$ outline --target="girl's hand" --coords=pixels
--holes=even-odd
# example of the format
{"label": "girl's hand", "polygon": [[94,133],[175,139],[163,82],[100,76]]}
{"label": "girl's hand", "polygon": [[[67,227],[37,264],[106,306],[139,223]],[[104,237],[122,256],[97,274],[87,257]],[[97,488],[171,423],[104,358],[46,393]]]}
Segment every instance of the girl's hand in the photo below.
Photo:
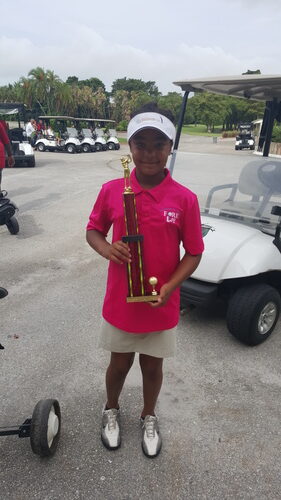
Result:
{"label": "girl's hand", "polygon": [[14,156],[8,156],[8,161],[7,159],[8,167],[14,167],[15,163],[15,161]]}
{"label": "girl's hand", "polygon": [[161,287],[159,295],[155,298],[157,298],[157,301],[153,302],[149,302],[150,306],[156,308],[154,307],[159,307],[164,306],[167,302],[173,290],[167,283]]}
{"label": "girl's hand", "polygon": [[120,240],[121,241],[117,241],[112,244],[107,246],[106,251],[104,255],[104,257],[116,263],[121,265],[125,263],[129,263],[131,260],[131,256],[129,248],[129,246],[125,243]]}

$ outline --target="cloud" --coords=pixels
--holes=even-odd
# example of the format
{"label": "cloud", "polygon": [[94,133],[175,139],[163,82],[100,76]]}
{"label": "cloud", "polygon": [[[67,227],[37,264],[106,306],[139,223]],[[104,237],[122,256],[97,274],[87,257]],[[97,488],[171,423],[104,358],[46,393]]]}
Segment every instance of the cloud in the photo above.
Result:
{"label": "cloud", "polygon": [[146,81],[151,80],[155,81],[160,91],[165,92],[179,90],[171,83],[177,80],[194,77],[240,74],[248,69],[260,69],[264,73],[269,72],[276,73],[274,63],[275,56],[271,58],[263,58],[257,55],[252,55],[243,59],[243,53],[239,57],[219,46],[211,46],[207,47],[182,43],[165,52],[159,51],[150,52],[125,43],[113,43],[95,31],[83,25],[77,24],[67,31],[73,35],[68,36],[59,43],[36,43],[25,37],[12,38],[5,36],[0,37],[0,85],[16,82],[21,76],[26,76],[31,69],[38,66],[52,70],[64,80],[70,75],[75,75],[81,78],[98,77],[104,82],[109,92],[113,81],[123,77],[140,78]]}

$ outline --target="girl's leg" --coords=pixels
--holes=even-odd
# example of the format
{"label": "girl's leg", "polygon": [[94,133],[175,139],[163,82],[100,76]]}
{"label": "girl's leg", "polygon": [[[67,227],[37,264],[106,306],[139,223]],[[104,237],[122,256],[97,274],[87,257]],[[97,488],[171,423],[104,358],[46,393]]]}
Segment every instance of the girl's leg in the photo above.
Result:
{"label": "girl's leg", "polygon": [[163,375],[162,367],[163,365],[163,358],[158,358],[144,354],[140,354],[139,361],[142,373],[143,381],[143,393],[144,405],[143,410],[141,416],[144,417],[147,415],[155,415],[155,407],[160,390],[162,385]]}
{"label": "girl's leg", "polygon": [[133,363],[134,359],[135,353],[111,353],[111,359],[106,374],[106,379],[107,401],[106,408],[118,408],[118,403],[119,397],[125,381],[127,375]]}

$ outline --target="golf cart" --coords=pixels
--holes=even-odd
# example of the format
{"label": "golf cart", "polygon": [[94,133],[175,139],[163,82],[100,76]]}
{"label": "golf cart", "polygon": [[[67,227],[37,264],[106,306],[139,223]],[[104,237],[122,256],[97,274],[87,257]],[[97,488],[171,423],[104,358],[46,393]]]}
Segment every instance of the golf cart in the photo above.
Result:
{"label": "golf cart", "polygon": [[239,127],[239,133],[236,137],[235,146],[235,150],[239,150],[246,149],[254,150],[255,148],[255,141],[254,137],[251,132],[253,127],[251,123],[250,124],[244,123],[246,124],[240,124]]}
{"label": "golf cart", "polygon": [[[29,143],[26,134],[24,125],[25,121],[25,114],[26,112],[25,105],[21,103],[8,103],[4,102],[0,104],[0,117],[8,123],[9,127],[7,131],[10,140],[15,161],[15,167],[20,167],[24,166],[31,167],[35,167],[35,158],[33,148]],[[11,120],[13,123],[17,122],[18,127],[10,126]]]}
{"label": "golf cart", "polygon": [[44,126],[44,130],[39,134],[35,143],[35,149],[41,152],[48,151],[58,151],[64,149],[64,141],[57,138],[55,134],[51,128],[50,120],[55,117],[49,116],[44,116],[46,115],[37,117],[43,122]]}
{"label": "golf cart", "polygon": [[[281,158],[269,157],[269,151],[274,120],[281,121],[281,76],[265,76],[256,74],[233,77],[197,79],[175,82],[184,92],[183,102],[172,156],[169,169],[172,174],[177,152],[189,92],[201,92],[205,91],[266,102],[262,131],[259,142],[260,155],[255,156],[248,161],[250,157],[239,157],[233,166],[230,158],[229,165],[216,156],[212,172],[211,159],[207,169],[203,158],[199,159],[193,172],[190,168],[190,178],[189,187],[197,193],[201,209],[202,231],[204,237],[205,249],[199,266],[190,278],[181,284],[181,308],[191,305],[212,307],[215,301],[222,300],[227,304],[226,320],[229,331],[242,342],[248,345],[258,345],[272,334],[279,317],[281,301],[280,297],[281,289]],[[225,183],[220,182],[222,174],[226,175]],[[208,183],[217,181],[218,185],[212,186]],[[199,183],[203,179],[203,189]],[[177,176],[181,173],[178,166]],[[222,168],[219,172],[220,160]]]}
{"label": "golf cart", "polygon": [[78,136],[78,133],[76,129],[69,125],[73,125],[74,118],[67,116],[40,116],[39,118],[44,122],[47,127],[51,128],[51,121],[54,122],[55,126],[59,131],[60,137],[56,138],[54,134],[45,136],[42,134],[40,138],[36,141],[35,146],[40,152],[47,150],[66,151],[72,154],[81,151],[81,142]]}
{"label": "golf cart", "polygon": [[77,132],[81,145],[82,151],[86,153],[91,152],[95,152],[96,150],[95,140],[94,139],[91,130],[88,128],[83,128],[83,123],[85,126],[85,120],[78,118],[73,118],[73,122],[75,127],[78,132]]}
{"label": "golf cart", "polygon": [[92,132],[92,134],[95,140],[96,147],[96,151],[101,151],[109,149],[110,150],[116,150],[120,149],[120,144],[117,137],[116,130],[112,128],[107,128],[111,125],[115,124],[114,120],[105,119],[83,118],[77,118],[77,120],[87,123],[88,127]]}

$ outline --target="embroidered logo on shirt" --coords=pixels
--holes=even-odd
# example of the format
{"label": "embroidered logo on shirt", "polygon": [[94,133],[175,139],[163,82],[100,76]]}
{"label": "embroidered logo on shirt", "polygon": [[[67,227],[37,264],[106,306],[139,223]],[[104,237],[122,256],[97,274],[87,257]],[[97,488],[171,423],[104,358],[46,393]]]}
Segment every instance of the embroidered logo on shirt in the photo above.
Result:
{"label": "embroidered logo on shirt", "polygon": [[176,211],[172,209],[165,209],[163,213],[164,217],[166,218],[166,222],[171,223],[176,223],[176,222],[180,215],[179,212]]}

